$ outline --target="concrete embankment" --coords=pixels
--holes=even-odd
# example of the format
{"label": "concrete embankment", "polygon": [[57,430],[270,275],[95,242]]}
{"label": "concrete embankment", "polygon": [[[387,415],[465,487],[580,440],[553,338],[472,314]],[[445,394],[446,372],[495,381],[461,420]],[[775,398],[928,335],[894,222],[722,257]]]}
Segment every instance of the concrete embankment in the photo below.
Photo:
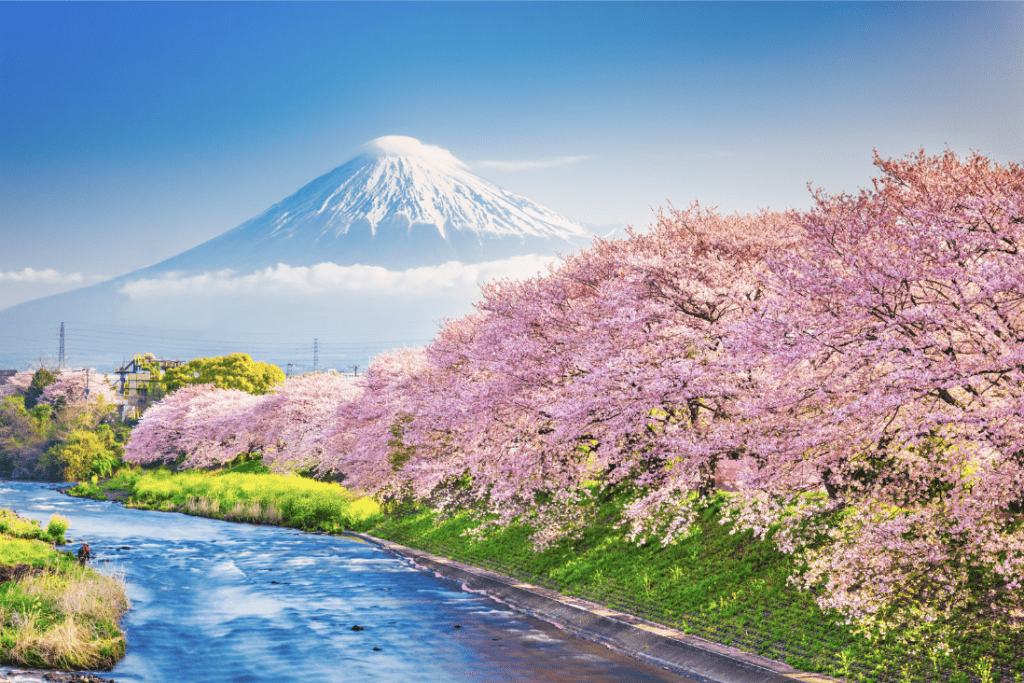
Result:
{"label": "concrete embankment", "polygon": [[578,636],[655,665],[710,683],[825,683],[837,680],[821,674],[801,672],[783,663],[712,642],[580,599],[570,597],[499,574],[401,545],[365,533],[347,532],[351,536],[375,544],[441,577],[460,583],[465,590],[484,594],[519,611],[544,620]]}

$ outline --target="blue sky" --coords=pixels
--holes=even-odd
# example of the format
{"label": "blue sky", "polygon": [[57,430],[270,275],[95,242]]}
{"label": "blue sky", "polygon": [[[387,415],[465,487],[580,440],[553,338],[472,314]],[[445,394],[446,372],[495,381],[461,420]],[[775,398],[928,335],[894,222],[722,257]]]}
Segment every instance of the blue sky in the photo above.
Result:
{"label": "blue sky", "polygon": [[582,222],[649,224],[652,207],[698,199],[728,211],[809,206],[808,181],[831,191],[854,190],[870,182],[872,147],[884,155],[976,149],[1002,162],[1024,158],[1024,3],[651,3],[239,3],[0,3],[0,307],[125,273],[181,252],[245,221],[343,161],[360,143],[384,135],[408,135],[447,149],[493,182]]}

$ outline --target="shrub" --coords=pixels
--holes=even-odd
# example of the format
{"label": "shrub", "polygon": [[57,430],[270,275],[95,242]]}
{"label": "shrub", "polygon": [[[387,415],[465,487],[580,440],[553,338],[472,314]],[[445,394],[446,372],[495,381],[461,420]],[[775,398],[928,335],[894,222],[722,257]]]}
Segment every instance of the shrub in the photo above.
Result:
{"label": "shrub", "polygon": [[51,517],[46,528],[46,533],[54,543],[60,544],[64,544],[64,534],[69,527],[70,521],[65,517],[59,514],[54,514]]}
{"label": "shrub", "polygon": [[44,477],[51,480],[72,481],[81,481],[89,479],[93,474],[105,477],[110,476],[115,468],[122,464],[123,448],[114,431],[107,425],[100,425],[95,431],[77,430],[70,435],[65,443],[50,448],[44,455],[37,468]]}

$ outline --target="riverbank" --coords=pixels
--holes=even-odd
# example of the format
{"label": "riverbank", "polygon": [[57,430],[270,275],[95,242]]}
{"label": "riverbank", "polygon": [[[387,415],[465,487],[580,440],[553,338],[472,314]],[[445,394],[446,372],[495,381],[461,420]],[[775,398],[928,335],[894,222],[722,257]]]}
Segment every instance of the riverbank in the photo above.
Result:
{"label": "riverbank", "polygon": [[[314,531],[338,532],[339,528],[357,529],[386,540],[500,574],[566,596],[572,596],[639,619],[807,672],[821,673],[848,680],[900,683],[938,681],[1019,683],[1024,652],[1020,634],[964,632],[948,651],[892,641],[868,641],[818,607],[811,594],[797,590],[787,579],[794,572],[793,557],[775,551],[771,543],[754,538],[750,532],[738,533],[722,520],[717,502],[706,507],[698,521],[699,532],[669,547],[639,546],[627,540],[614,502],[609,502],[580,538],[559,542],[538,553],[528,543],[530,529],[514,526],[490,530],[478,541],[466,534],[475,523],[465,514],[441,522],[430,510],[402,509],[385,516],[378,511],[354,519],[344,507],[337,519],[293,516],[287,525]],[[225,479],[226,474],[190,473],[179,475],[132,474],[99,486],[82,486],[77,493],[100,499],[128,494],[127,505],[231,519],[230,511],[253,504],[258,489],[251,489],[248,501],[242,487],[207,483],[208,491],[232,489],[232,497],[217,507],[197,505],[195,494],[184,491],[198,481]],[[298,489],[307,486],[301,478],[261,475],[268,483],[259,491]],[[261,509],[278,509],[272,499],[260,498]]]}
{"label": "riverbank", "polygon": [[150,470],[124,468],[113,477],[96,484],[82,483],[69,490],[70,495],[121,502],[129,507],[161,511],[172,511],[224,520],[289,527],[310,531],[340,532],[348,529],[367,530],[385,519],[380,507],[371,499],[352,495],[337,485],[296,476],[273,475],[257,461],[250,461],[230,469],[214,473],[197,471],[173,472],[164,469]]}
{"label": "riverbank", "polygon": [[714,683],[827,683],[836,680],[827,676],[799,671],[785,664],[713,642],[587,601],[570,597],[493,572],[387,541],[368,534],[351,532],[351,536],[373,543],[421,568],[460,584],[464,591],[482,594],[522,612],[556,625],[559,629],[668,670]]}
{"label": "riverbank", "polygon": [[72,673],[20,667],[0,666],[0,681],[7,683],[116,683],[113,679],[104,678],[91,674]]}
{"label": "riverbank", "polygon": [[24,519],[9,510],[0,509],[0,664],[63,670],[108,670],[126,654],[125,636],[118,623],[130,605],[122,584],[117,578],[102,575],[80,564],[72,553],[58,550],[51,542],[63,543],[67,520],[55,515],[44,530],[33,520]]}

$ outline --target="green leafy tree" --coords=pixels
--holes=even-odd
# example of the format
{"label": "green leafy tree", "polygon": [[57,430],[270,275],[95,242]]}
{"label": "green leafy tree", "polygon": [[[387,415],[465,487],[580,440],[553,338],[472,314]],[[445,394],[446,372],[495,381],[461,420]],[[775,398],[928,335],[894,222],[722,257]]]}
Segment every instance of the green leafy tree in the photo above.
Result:
{"label": "green leafy tree", "polygon": [[89,402],[78,400],[69,402],[61,392],[43,402],[48,387],[73,379],[77,371],[61,373],[42,368],[33,373],[17,395],[3,397],[0,401],[0,477],[28,477],[55,480],[76,479],[87,473],[107,475],[121,463],[121,445],[126,442],[128,430],[117,418],[116,406],[105,401],[102,392],[96,391]]}
{"label": "green leafy tree", "polygon": [[36,405],[31,411],[26,409],[24,396],[9,396],[0,401],[0,477],[11,477],[17,467],[32,469],[34,463],[49,445],[52,428],[52,408],[45,404]]}
{"label": "green leafy tree", "polygon": [[85,429],[75,431],[62,443],[49,449],[40,460],[37,470],[47,479],[66,481],[81,481],[89,478],[93,475],[108,477],[123,463],[123,433],[111,429],[110,425],[102,424],[93,431]]}
{"label": "green leafy tree", "polygon": [[283,371],[275,365],[262,362],[256,362],[247,354],[236,353],[212,358],[195,359],[181,366],[167,370],[162,378],[163,384],[168,394],[184,386],[211,383],[222,389],[237,389],[256,395],[268,393],[277,385],[286,380]]}
{"label": "green leafy tree", "polygon": [[46,386],[49,386],[57,381],[57,373],[45,368],[40,368],[35,373],[28,389],[25,393],[25,407],[29,410],[33,409],[38,402]]}

